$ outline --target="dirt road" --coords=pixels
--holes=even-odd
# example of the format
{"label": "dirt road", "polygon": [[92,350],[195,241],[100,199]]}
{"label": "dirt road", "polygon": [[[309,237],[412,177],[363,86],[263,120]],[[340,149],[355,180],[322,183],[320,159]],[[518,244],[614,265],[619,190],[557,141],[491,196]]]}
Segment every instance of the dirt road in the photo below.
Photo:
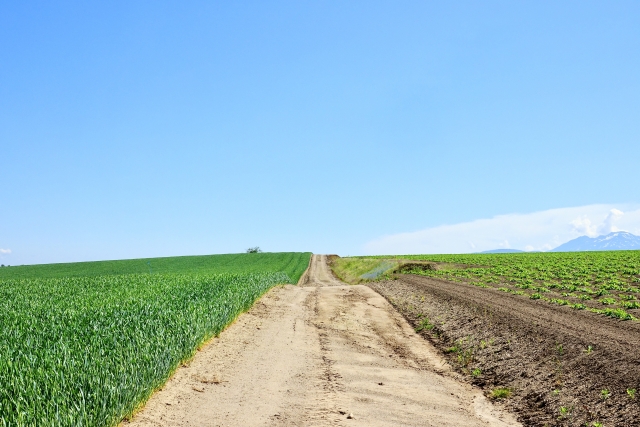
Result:
{"label": "dirt road", "polygon": [[477,389],[458,381],[456,376],[428,342],[421,338],[384,298],[366,286],[346,286],[332,276],[324,256],[313,256],[308,274],[299,286],[275,287],[224,332],[201,350],[189,365],[180,369],[161,391],[157,392],[127,426],[458,426],[519,426],[511,415],[502,413],[491,405]]}

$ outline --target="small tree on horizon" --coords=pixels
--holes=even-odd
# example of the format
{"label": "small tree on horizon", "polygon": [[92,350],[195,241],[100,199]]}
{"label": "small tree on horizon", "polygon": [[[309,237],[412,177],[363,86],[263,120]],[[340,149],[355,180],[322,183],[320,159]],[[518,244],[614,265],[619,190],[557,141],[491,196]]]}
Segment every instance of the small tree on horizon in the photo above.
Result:
{"label": "small tree on horizon", "polygon": [[259,248],[261,247],[255,246],[257,247],[248,248],[246,251],[246,253],[260,253],[263,251]]}

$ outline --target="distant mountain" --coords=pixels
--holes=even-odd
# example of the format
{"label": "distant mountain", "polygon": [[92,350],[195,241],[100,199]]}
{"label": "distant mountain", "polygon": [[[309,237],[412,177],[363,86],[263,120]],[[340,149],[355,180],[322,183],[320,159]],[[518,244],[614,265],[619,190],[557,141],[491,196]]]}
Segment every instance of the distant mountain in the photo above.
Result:
{"label": "distant mountain", "polygon": [[496,250],[491,250],[480,252],[482,254],[487,254],[506,253],[520,253],[525,251],[514,249],[494,249]]}
{"label": "distant mountain", "polygon": [[552,250],[552,252],[587,251],[631,250],[640,250],[640,237],[627,232],[614,232],[594,238],[586,236],[582,236],[561,245]]}

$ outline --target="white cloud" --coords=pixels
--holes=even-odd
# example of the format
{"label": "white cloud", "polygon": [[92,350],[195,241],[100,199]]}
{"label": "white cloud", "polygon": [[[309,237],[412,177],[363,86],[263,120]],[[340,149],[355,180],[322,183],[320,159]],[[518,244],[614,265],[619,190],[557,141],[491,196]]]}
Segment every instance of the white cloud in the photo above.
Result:
{"label": "white cloud", "polygon": [[616,227],[615,223],[620,221],[620,220],[624,214],[621,210],[615,209],[611,209],[609,213],[601,225],[597,229],[599,235],[607,234],[611,232],[622,231],[617,227]]}
{"label": "white cloud", "polygon": [[582,235],[596,236],[614,231],[624,230],[640,235],[640,205],[608,205],[602,204],[568,208],[561,208],[525,214],[508,214],[451,225],[443,225],[412,232],[401,233],[380,237],[365,244],[363,249],[366,254],[452,253],[476,252],[502,248],[512,248],[526,250],[550,250],[565,242]]}
{"label": "white cloud", "polygon": [[4,249],[0,248],[0,254],[10,254],[12,251],[9,249]]}
{"label": "white cloud", "polygon": [[594,237],[598,235],[597,231],[597,227],[593,224],[592,224],[590,220],[586,215],[582,215],[570,222],[573,227],[574,232],[580,235],[586,235],[590,237]]}
{"label": "white cloud", "polygon": [[497,245],[501,248],[507,249],[510,249],[511,247],[508,241],[509,240],[505,240]]}

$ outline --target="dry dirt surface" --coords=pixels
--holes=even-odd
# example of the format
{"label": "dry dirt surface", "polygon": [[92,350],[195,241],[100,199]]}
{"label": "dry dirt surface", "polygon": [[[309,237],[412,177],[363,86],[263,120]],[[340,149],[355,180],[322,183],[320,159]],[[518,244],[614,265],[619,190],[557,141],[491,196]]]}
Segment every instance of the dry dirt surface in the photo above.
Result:
{"label": "dry dirt surface", "polygon": [[[408,321],[416,326],[427,319],[432,326],[420,332],[446,355],[451,364],[470,381],[488,391],[496,387],[509,387],[514,394],[504,402],[526,426],[640,426],[640,397],[626,391],[640,390],[640,323],[609,318],[592,313],[529,299],[490,289],[414,275],[398,275],[396,280],[371,283],[371,287],[385,296]],[[470,375],[477,368],[479,375]]]}
{"label": "dry dirt surface", "polygon": [[126,426],[440,426],[519,426],[513,417],[492,405],[477,388],[461,381],[430,343],[421,338],[385,299],[367,286],[346,286],[332,275],[323,256],[314,256],[302,286],[283,286],[274,288],[218,337],[201,349],[189,364],[179,369],[169,381]]}

